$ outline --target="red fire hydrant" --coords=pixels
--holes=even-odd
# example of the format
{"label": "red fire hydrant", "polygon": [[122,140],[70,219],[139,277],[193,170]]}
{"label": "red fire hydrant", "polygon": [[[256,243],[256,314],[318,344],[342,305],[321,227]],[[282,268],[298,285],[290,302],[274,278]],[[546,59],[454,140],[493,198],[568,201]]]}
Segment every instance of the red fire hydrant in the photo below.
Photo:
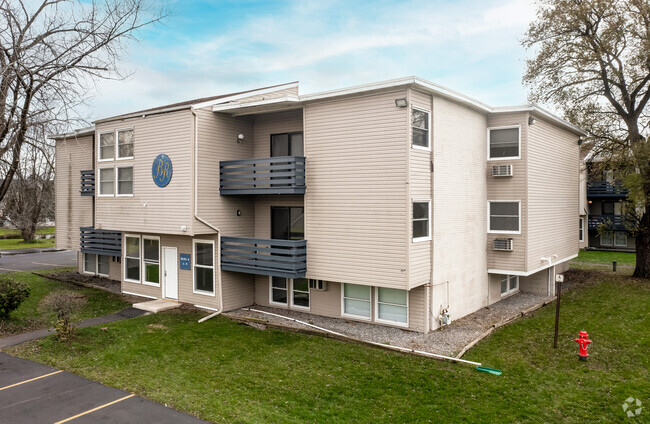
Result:
{"label": "red fire hydrant", "polygon": [[593,342],[588,339],[588,335],[586,331],[582,330],[579,334],[579,338],[573,339],[579,344],[579,360],[586,361],[589,356],[587,352],[589,345]]}

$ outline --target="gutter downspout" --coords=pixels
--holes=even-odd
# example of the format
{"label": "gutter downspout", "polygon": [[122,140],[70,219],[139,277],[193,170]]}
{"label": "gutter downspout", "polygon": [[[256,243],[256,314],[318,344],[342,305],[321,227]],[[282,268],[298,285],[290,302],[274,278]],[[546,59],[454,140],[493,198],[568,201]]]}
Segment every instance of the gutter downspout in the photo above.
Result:
{"label": "gutter downspout", "polygon": [[217,269],[217,282],[219,289],[219,309],[217,313],[210,315],[210,318],[217,315],[223,311],[223,296],[221,272],[221,233],[219,229],[202,218],[198,215],[198,118],[193,108],[190,108],[194,123],[193,128],[192,146],[194,153],[194,194],[193,198],[194,208],[194,218],[205,225],[214,230],[217,234],[217,259],[216,263]]}

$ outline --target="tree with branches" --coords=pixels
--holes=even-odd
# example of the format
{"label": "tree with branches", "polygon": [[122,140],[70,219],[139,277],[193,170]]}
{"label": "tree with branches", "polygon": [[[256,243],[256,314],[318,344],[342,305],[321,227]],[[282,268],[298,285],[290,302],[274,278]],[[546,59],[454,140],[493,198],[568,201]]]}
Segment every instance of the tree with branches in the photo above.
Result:
{"label": "tree with branches", "polygon": [[650,278],[650,149],[647,140],[649,122],[647,108],[650,97],[650,3],[646,0],[542,0],[538,7],[536,19],[531,23],[523,41],[524,47],[534,50],[534,56],[528,60],[524,81],[530,88],[531,101],[555,105],[569,121],[588,131],[592,156],[598,158],[598,165],[603,169],[613,170],[615,179],[629,189],[626,211],[626,225],[636,240],[636,265],[634,277]]}
{"label": "tree with branches", "polygon": [[39,150],[46,139],[40,136],[43,128],[50,133],[66,130],[82,121],[75,109],[84,102],[93,83],[99,78],[124,78],[118,67],[118,61],[128,42],[134,39],[136,30],[163,19],[164,13],[144,0],[101,0],[86,2],[79,0],[0,0],[0,162],[5,164],[0,187],[0,201],[5,197],[13,180],[19,169],[22,155],[28,145]]}

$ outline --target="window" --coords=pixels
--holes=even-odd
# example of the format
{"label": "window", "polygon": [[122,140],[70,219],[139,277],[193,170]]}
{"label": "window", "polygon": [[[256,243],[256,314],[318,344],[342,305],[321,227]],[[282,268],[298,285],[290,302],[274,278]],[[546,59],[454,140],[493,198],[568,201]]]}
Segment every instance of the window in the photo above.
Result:
{"label": "window", "polygon": [[488,159],[518,159],[520,156],[520,126],[515,126],[513,127],[508,127],[492,128],[488,129],[489,149]]}
{"label": "window", "polygon": [[413,201],[412,222],[412,228],[413,236],[412,234],[413,241],[417,241],[430,240],[430,201]]}
{"label": "window", "polygon": [[513,293],[517,291],[519,286],[519,277],[512,275],[502,275],[500,280],[501,292],[501,296],[505,296]]}
{"label": "window", "polygon": [[579,241],[582,242],[584,241],[584,222],[583,218],[579,218]]}
{"label": "window", "polygon": [[615,211],[615,209],[614,202],[603,201],[605,202],[602,202],[602,214],[605,215],[614,215]]}
{"label": "window", "polygon": [[134,146],[134,136],[132,128],[127,130],[118,130],[117,133],[118,144],[117,157],[121,159],[133,158]]}
{"label": "window", "polygon": [[202,242],[194,241],[194,291],[198,293],[209,294],[214,294],[214,242]]}
{"label": "window", "polygon": [[376,304],[376,320],[402,325],[408,325],[408,303],[407,298],[408,292],[405,290],[377,287]]}
{"label": "window", "polygon": [[429,147],[429,112],[412,108],[411,122],[412,128],[412,146],[428,149]]}
{"label": "window", "polygon": [[520,233],[520,201],[488,201],[488,212],[489,216],[488,225],[488,232],[495,233]]}
{"label": "window", "polygon": [[99,135],[100,144],[99,147],[99,160],[111,160],[115,158],[115,135],[112,131],[108,133],[103,133]]}
{"label": "window", "polygon": [[97,274],[99,275],[108,276],[110,272],[110,257],[106,255],[97,255]]}
{"label": "window", "polygon": [[149,284],[160,285],[160,259],[159,240],[153,238],[143,237],[143,251],[144,273],[144,282]]}
{"label": "window", "polygon": [[84,272],[87,273],[96,274],[96,259],[97,255],[95,254],[85,253],[84,256]]}
{"label": "window", "polygon": [[288,300],[287,292],[288,288],[288,279],[286,278],[273,276],[271,279],[271,303],[275,303],[287,305]]}
{"label": "window", "polygon": [[285,133],[281,134],[271,134],[271,157],[286,156],[304,156],[304,150],[303,133]]}
{"label": "window", "polygon": [[309,285],[308,279],[302,278],[292,279],[292,305],[298,307],[305,308],[309,308],[310,304],[310,300]]}
{"label": "window", "polygon": [[343,284],[343,289],[342,294],[343,300],[342,311],[342,315],[351,316],[361,318],[370,319],[371,315],[371,290],[370,286],[366,286],[353,284]]}
{"label": "window", "polygon": [[625,232],[622,232],[618,231],[614,233],[614,245],[616,246],[623,247],[627,246],[627,236]]}
{"label": "window", "polygon": [[103,168],[99,170],[99,196],[112,196],[114,193],[114,168]]}
{"label": "window", "polygon": [[140,282],[140,236],[126,236],[125,239],[125,280],[133,282]]}
{"label": "window", "polygon": [[118,167],[117,170],[118,179],[117,184],[117,196],[129,196],[133,195],[133,167]]}
{"label": "window", "polygon": [[613,244],[613,233],[609,231],[604,231],[600,236],[600,244],[603,246],[612,246]]}

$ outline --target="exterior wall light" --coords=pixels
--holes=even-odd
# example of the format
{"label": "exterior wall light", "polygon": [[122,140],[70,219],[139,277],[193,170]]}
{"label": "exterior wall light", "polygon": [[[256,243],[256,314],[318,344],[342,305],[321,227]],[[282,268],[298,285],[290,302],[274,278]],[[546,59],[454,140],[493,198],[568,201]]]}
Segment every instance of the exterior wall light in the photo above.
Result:
{"label": "exterior wall light", "polygon": [[237,137],[237,143],[241,144],[244,140],[245,137],[244,134],[239,134]]}
{"label": "exterior wall light", "polygon": [[396,100],[395,98],[395,103],[396,107],[400,107],[401,108],[409,106],[406,98],[397,98]]}
{"label": "exterior wall light", "polygon": [[536,121],[534,117],[530,116],[528,119],[528,125],[532,126],[533,125],[534,125]]}

